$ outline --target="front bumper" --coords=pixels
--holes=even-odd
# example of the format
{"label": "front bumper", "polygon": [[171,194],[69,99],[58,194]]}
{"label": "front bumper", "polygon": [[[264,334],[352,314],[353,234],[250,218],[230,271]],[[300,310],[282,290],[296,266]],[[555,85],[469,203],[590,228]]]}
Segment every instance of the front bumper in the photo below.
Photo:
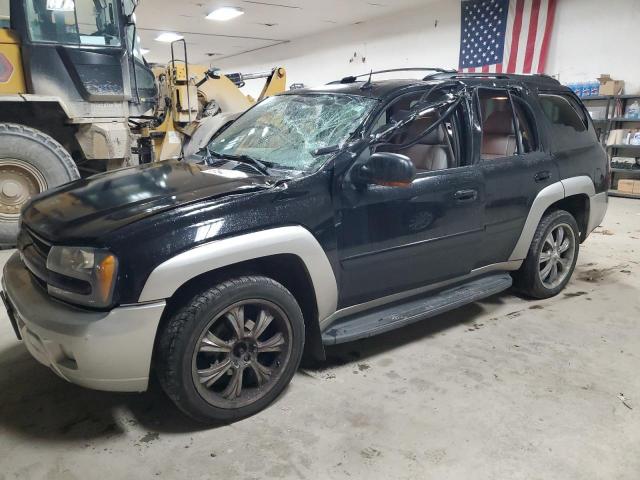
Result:
{"label": "front bumper", "polygon": [[74,307],[51,298],[33,279],[16,252],[7,262],[4,268],[2,283],[4,292],[19,332],[28,350],[34,358],[51,369],[65,380],[89,388],[112,391],[143,391],[147,389],[153,348],[157,329],[165,306],[165,301],[121,307],[105,312],[87,310]]}

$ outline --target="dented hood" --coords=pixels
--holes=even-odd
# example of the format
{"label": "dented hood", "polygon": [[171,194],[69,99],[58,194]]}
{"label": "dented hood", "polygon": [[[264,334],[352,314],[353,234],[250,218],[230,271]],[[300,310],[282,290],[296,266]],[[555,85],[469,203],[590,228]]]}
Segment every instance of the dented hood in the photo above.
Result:
{"label": "dented hood", "polygon": [[22,218],[23,224],[40,236],[52,242],[65,242],[83,239],[93,239],[139,220],[182,205],[204,200],[212,200],[228,195],[237,195],[271,187],[268,178],[258,173],[254,175],[235,170],[211,168],[205,165],[168,161],[114,171],[73,182],[35,197],[24,210]]}

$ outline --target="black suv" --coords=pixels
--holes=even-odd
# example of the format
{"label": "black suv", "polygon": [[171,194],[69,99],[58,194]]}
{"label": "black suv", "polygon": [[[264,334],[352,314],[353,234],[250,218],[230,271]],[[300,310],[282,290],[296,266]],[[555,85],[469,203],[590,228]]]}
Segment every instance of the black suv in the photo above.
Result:
{"label": "black suv", "polygon": [[350,77],[323,87],[298,90],[263,100],[215,136],[197,158],[133,167],[74,182],[35,197],[23,212],[18,252],[5,264],[2,295],[16,331],[34,357],[68,381],[100,390],[145,391],[152,368],[169,397],[187,414],[201,421],[231,420],[253,414],[270,404],[290,381],[304,354],[313,360],[324,358],[324,346],[376,335],[514,287],[532,298],[555,296],[569,282],[581,244],[602,219],[607,208],[608,162],[585,108],[570,90],[548,76],[468,75],[440,72],[422,79],[382,80]]}

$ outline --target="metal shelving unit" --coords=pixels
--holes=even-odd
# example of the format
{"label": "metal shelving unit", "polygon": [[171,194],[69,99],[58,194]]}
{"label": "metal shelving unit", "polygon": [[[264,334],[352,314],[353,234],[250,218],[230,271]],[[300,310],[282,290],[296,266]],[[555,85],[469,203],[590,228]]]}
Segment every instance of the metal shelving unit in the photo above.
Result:
{"label": "metal shelving unit", "polygon": [[[581,98],[583,102],[606,102],[606,110],[604,119],[594,120],[601,143],[606,147],[611,162],[611,157],[618,156],[619,151],[624,150],[631,153],[629,156],[640,157],[640,145],[617,144],[613,145],[605,145],[610,131],[631,123],[637,123],[640,128],[640,119],[632,119],[621,117],[614,117],[610,116],[614,113],[616,102],[620,100],[622,104],[623,111],[625,111],[627,106],[627,100],[640,99],[640,95],[619,95],[617,96],[590,96]],[[640,199],[640,195],[621,192],[615,188],[619,180],[627,178],[640,179],[640,169],[612,168],[611,185],[608,195],[629,198]]]}

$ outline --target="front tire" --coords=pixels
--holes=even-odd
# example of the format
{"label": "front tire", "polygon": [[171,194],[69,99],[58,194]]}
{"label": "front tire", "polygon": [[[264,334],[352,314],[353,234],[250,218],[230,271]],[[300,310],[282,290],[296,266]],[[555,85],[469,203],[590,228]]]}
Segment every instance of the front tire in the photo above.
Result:
{"label": "front tire", "polygon": [[265,408],[278,397],[291,380],[300,362],[304,345],[304,322],[301,310],[294,297],[285,287],[271,279],[260,276],[246,276],[224,282],[197,295],[186,305],[170,317],[161,331],[157,347],[156,368],[159,381],[165,392],[182,411],[196,420],[205,423],[234,421],[254,414]]}
{"label": "front tire", "polygon": [[48,189],[81,177],[71,155],[56,141],[51,137],[38,130],[18,124],[0,123],[0,247],[7,248],[15,245],[18,229],[18,221],[22,208],[31,197]]}
{"label": "front tire", "polygon": [[514,284],[517,290],[533,298],[542,299],[555,296],[564,289],[573,274],[579,253],[579,229],[575,218],[565,210],[555,210],[545,214],[539,224],[533,239],[527,256],[520,270],[514,274]]}

